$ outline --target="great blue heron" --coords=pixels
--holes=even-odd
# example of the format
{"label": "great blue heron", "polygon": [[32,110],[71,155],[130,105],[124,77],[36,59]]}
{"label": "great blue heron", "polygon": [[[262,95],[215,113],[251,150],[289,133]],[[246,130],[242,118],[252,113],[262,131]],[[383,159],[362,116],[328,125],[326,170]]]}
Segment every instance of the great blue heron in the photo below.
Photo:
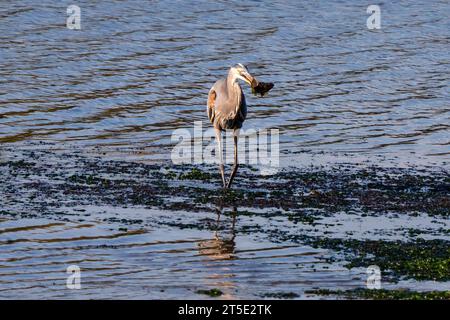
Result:
{"label": "great blue heron", "polygon": [[[209,91],[207,106],[207,114],[214,127],[220,155],[220,163],[219,168],[224,188],[230,187],[238,169],[238,152],[237,148],[239,131],[245,121],[247,114],[247,108],[244,94],[238,80],[243,80],[251,86],[255,88],[257,81],[249,72],[247,67],[242,64],[237,64],[229,69],[228,76],[217,81]],[[233,129],[234,151],[234,163],[231,175],[227,184],[225,178],[224,171],[222,141],[222,132],[228,129]]]}

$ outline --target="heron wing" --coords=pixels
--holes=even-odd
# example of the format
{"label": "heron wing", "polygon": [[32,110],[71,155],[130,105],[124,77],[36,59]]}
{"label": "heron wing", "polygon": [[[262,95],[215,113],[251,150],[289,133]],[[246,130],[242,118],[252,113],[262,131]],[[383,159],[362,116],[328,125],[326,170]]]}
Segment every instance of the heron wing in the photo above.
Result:
{"label": "heron wing", "polygon": [[207,112],[209,120],[213,123],[214,123],[215,113],[215,103],[217,94],[216,93],[214,89],[211,89],[209,92],[207,106]]}

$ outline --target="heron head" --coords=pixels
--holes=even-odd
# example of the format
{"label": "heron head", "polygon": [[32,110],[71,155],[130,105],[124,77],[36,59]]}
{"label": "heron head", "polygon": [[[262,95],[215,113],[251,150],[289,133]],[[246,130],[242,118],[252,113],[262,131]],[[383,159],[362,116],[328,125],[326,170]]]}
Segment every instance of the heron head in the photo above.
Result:
{"label": "heron head", "polygon": [[249,72],[246,66],[240,63],[239,63],[230,68],[230,74],[233,78],[234,80],[238,80],[238,79],[242,80],[251,86],[258,82],[257,81]]}

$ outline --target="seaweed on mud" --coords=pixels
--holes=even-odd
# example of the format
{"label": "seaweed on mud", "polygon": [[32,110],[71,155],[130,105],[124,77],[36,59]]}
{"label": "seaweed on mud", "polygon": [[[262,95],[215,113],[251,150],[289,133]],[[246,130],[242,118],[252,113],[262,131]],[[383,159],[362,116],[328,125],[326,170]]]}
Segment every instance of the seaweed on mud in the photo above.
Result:
{"label": "seaweed on mud", "polygon": [[304,293],[322,296],[337,296],[349,299],[359,299],[382,300],[450,300],[450,291],[425,291],[399,290],[371,289],[357,288],[359,289],[347,290],[346,291],[322,289],[314,290],[309,290]]}
{"label": "seaweed on mud", "polygon": [[110,181],[108,179],[104,179],[90,175],[79,175],[75,174],[70,176],[66,179],[71,183],[77,184],[98,185],[102,185],[106,186],[106,187],[110,185]]}
{"label": "seaweed on mud", "polygon": [[212,177],[210,173],[206,172],[203,171],[197,168],[192,168],[190,171],[181,173],[179,177],[180,180],[194,180],[209,181],[211,178]]}
{"label": "seaweed on mud", "polygon": [[[359,210],[371,215],[392,212],[415,214],[423,212],[431,215],[448,216],[450,212],[450,203],[448,174],[444,173],[435,175],[415,175],[408,170],[379,168],[359,169],[352,169],[346,166],[332,170],[287,170],[270,177],[260,176],[249,167],[243,166],[236,181],[236,187],[228,191],[221,188],[216,168],[184,165],[171,167],[162,171],[159,166],[121,161],[99,161],[77,156],[76,163],[77,173],[69,175],[64,179],[66,168],[58,163],[51,169],[24,161],[20,162],[12,161],[6,163],[12,166],[20,166],[20,171],[7,171],[6,175],[14,176],[38,175],[44,179],[23,184],[8,182],[8,189],[31,188],[50,198],[56,198],[60,192],[66,197],[74,196],[97,199],[106,203],[154,206],[184,210],[209,210],[211,205],[225,204],[229,206],[282,209],[291,213],[292,221],[302,221],[305,210],[322,210],[322,215],[328,215],[340,211]],[[183,203],[173,204],[169,197],[174,194],[185,199]],[[55,189],[48,185],[58,183]],[[186,181],[193,181],[187,186]],[[313,215],[307,214],[308,219]],[[66,155],[65,160],[71,157]]]}
{"label": "seaweed on mud", "polygon": [[[252,167],[242,166],[233,189],[223,190],[216,167],[185,165],[168,167],[123,161],[108,161],[64,154],[62,162],[53,161],[51,166],[47,166],[46,153],[32,155],[36,162],[24,160],[3,162],[0,167],[5,183],[0,185],[4,214],[28,217],[56,214],[63,217],[64,211],[59,208],[63,202],[66,206],[100,205],[127,206],[143,206],[175,211],[212,212],[218,207],[244,207],[243,215],[257,215],[258,209],[263,209],[265,217],[287,217],[292,223],[315,225],[316,220],[341,212],[358,212],[362,217],[396,213],[408,215],[425,214],[439,218],[450,217],[450,180],[448,172],[444,170],[431,173],[416,171],[412,169],[370,167],[363,169],[346,165],[337,166],[329,170],[317,168],[283,170],[272,176],[261,176]],[[394,278],[406,277],[421,280],[449,281],[450,264],[449,240],[420,240],[405,242],[335,239],[324,236],[317,238],[305,235],[287,235],[277,229],[266,231],[259,225],[240,226],[239,232],[248,233],[262,230],[276,241],[292,241],[323,248],[327,248],[346,253],[349,268],[360,267],[376,264]],[[211,228],[207,226],[173,220],[173,225],[182,228]],[[409,237],[415,237],[427,231],[409,230]],[[71,166],[65,164],[72,159]]]}
{"label": "seaweed on mud", "polygon": [[196,291],[197,294],[201,294],[210,296],[211,297],[218,297],[222,295],[223,293],[222,291],[216,288],[215,288],[208,290],[200,289]]}
{"label": "seaweed on mud", "polygon": [[351,239],[347,240],[322,237],[320,238],[311,238],[305,237],[302,241],[311,245],[317,248],[327,248],[348,253],[346,260],[350,262],[346,264],[346,268],[365,267],[371,265],[375,265],[379,266],[383,273],[389,273],[395,281],[402,277],[420,280],[450,281],[450,241],[440,240],[427,240],[419,239],[413,242],[372,240],[361,240]]}
{"label": "seaweed on mud", "polygon": [[263,298],[278,299],[292,299],[300,297],[301,296],[296,293],[292,292],[273,292],[275,293],[270,292],[268,293],[263,293],[259,295],[259,296]]}
{"label": "seaweed on mud", "polygon": [[301,211],[303,212],[288,212],[288,220],[293,222],[295,224],[300,223],[304,224],[315,225],[317,220],[322,219],[319,215],[305,211]]}
{"label": "seaweed on mud", "polygon": [[6,165],[10,168],[14,170],[23,169],[29,169],[33,167],[34,167],[35,163],[29,162],[22,159],[20,160],[14,161],[10,161],[4,164]]}

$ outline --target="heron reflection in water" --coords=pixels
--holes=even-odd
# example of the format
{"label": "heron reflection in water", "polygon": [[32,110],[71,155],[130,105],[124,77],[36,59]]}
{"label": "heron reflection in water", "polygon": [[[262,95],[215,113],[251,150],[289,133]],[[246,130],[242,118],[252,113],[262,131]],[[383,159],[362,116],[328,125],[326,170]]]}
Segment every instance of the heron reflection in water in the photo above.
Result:
{"label": "heron reflection in water", "polygon": [[200,241],[198,244],[200,254],[209,258],[213,260],[229,260],[234,258],[235,250],[235,227],[237,211],[236,207],[233,208],[232,215],[231,229],[229,230],[220,228],[220,220],[222,212],[222,207],[218,207],[220,208],[216,208],[217,217],[216,224],[216,228],[214,233],[214,237],[211,239]]}

